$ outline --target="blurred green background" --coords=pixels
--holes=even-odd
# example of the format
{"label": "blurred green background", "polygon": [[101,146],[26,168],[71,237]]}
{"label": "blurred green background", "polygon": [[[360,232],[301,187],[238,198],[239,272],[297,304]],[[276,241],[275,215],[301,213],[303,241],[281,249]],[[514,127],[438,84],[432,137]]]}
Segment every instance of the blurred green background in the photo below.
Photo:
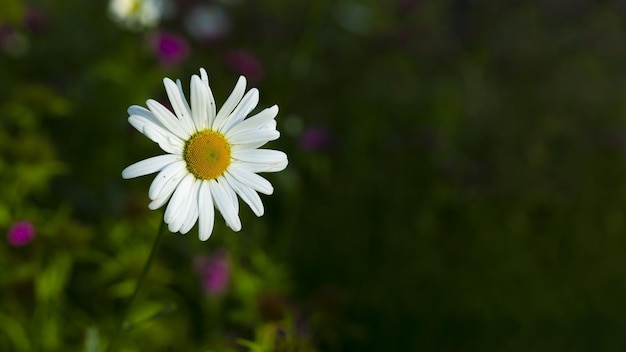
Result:
{"label": "blurred green background", "polygon": [[[150,1],[140,0],[127,16],[116,15],[108,1],[1,0],[0,25],[0,231],[8,237],[0,243],[0,351],[104,351],[141,273],[163,214],[147,209],[150,177],[123,181],[120,170],[134,162],[162,152],[127,123],[127,107],[150,99],[166,100],[162,77],[180,78],[188,95],[191,75],[206,67],[219,107],[242,73],[261,94],[260,109],[278,104],[281,138],[268,146],[288,153],[290,164],[284,172],[266,175],[275,187],[274,195],[263,198],[267,213],[259,219],[242,204],[243,231],[233,234],[219,217],[210,241],[199,242],[196,228],[187,235],[166,234],[117,346],[122,351],[614,351],[626,350],[626,182],[626,2],[590,0],[499,3],[469,0],[169,1],[153,16],[136,17]],[[20,221],[32,224],[36,235],[26,243],[15,243],[10,236]]]}

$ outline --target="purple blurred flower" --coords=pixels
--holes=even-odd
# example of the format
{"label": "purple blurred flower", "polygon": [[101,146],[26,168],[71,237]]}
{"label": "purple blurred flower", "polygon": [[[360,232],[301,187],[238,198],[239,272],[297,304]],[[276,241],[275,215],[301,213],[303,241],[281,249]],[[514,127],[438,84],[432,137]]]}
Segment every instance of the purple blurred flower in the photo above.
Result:
{"label": "purple blurred flower", "polygon": [[257,82],[262,78],[263,74],[263,69],[261,64],[254,55],[246,51],[242,50],[233,50],[228,53],[226,57],[226,62],[227,66],[239,73],[247,77],[250,81]]}
{"label": "purple blurred flower", "polygon": [[200,257],[196,259],[194,265],[200,277],[203,289],[210,295],[215,296],[223,295],[228,289],[230,282],[230,265],[228,256],[225,251],[219,251],[209,257]]}
{"label": "purple blurred flower", "polygon": [[26,26],[30,31],[35,33],[40,32],[44,30],[47,24],[46,18],[40,10],[36,8],[31,7],[25,12],[24,22]]}
{"label": "purple blurred flower", "polygon": [[15,34],[15,30],[11,27],[7,25],[1,24],[0,25],[0,47],[5,48],[9,47],[11,44],[13,40]]}
{"label": "purple blurred flower", "polygon": [[174,33],[164,32],[158,32],[152,36],[150,40],[150,44],[151,48],[157,56],[161,64],[168,66],[176,65],[188,57],[189,53],[189,47],[185,38]]}
{"label": "purple blurred flower", "polygon": [[299,140],[300,146],[303,150],[310,151],[320,151],[329,149],[332,145],[333,139],[330,133],[327,129],[320,127],[312,127],[304,130],[301,134]]}
{"label": "purple blurred flower", "polygon": [[18,247],[26,245],[32,241],[35,235],[35,228],[33,224],[27,221],[20,221],[13,224],[7,233],[7,239],[10,245]]}
{"label": "purple blurred flower", "polygon": [[3,25],[0,24],[0,50],[9,55],[15,57],[20,57],[27,53],[29,45],[28,37],[21,32],[9,26]]}

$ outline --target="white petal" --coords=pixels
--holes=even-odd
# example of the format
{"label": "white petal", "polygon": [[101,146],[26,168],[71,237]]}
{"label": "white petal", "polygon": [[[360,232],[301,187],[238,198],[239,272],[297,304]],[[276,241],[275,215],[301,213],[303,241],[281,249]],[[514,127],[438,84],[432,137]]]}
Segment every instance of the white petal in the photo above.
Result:
{"label": "white petal", "polygon": [[264,127],[277,116],[278,110],[278,106],[274,105],[272,107],[265,109],[257,114],[246,119],[240,123],[232,127],[225,135],[227,138],[230,136],[246,130],[256,130]]}
{"label": "white petal", "polygon": [[154,200],[165,196],[169,196],[173,191],[175,187],[186,174],[187,172],[185,165],[185,161],[181,160],[170,164],[161,170],[154,179],[150,186],[148,195],[150,199]]}
{"label": "white petal", "polygon": [[141,132],[147,137],[158,144],[161,149],[168,153],[181,155],[184,148],[184,143],[179,138],[163,129],[159,129],[154,126],[150,125],[145,125]]}
{"label": "white petal", "polygon": [[191,81],[191,106],[192,118],[197,130],[203,130],[208,128],[209,101],[208,96],[209,94],[205,86],[197,75],[193,75]]}
{"label": "white petal", "polygon": [[232,153],[232,157],[238,160],[247,162],[256,163],[261,163],[274,164],[282,162],[288,158],[285,153],[281,151],[266,149],[249,149],[247,150],[234,150]]}
{"label": "white petal", "polygon": [[229,143],[234,144],[242,144],[259,143],[264,142],[264,144],[270,141],[278,139],[280,137],[280,133],[277,130],[261,129],[259,130],[246,130],[242,132],[235,134],[228,138]]}
{"label": "white petal", "polygon": [[187,116],[186,122],[193,132],[192,133],[192,134],[196,132],[195,126],[192,119],[191,112],[191,108],[188,102],[184,93],[181,81],[177,78],[176,83],[176,84],[183,102]]}
{"label": "white petal", "polygon": [[154,173],[159,171],[171,163],[180,160],[182,160],[182,156],[178,155],[170,154],[165,154],[146,159],[135,163],[125,168],[122,172],[122,177],[126,179],[138,177]]}
{"label": "white petal", "polygon": [[264,213],[264,207],[262,202],[257,192],[246,186],[242,184],[234,178],[231,174],[227,172],[225,178],[229,184],[233,189],[250,208],[252,209],[256,216],[261,217]]}
{"label": "white petal", "polygon": [[183,178],[173,194],[165,211],[164,220],[170,227],[170,232],[177,232],[186,217],[186,213],[183,213],[188,207],[187,203],[189,202],[190,190],[195,178],[192,174],[187,174],[187,177]]}
{"label": "white petal", "polygon": [[246,86],[246,80],[244,76],[240,76],[236,85],[231,94],[219,111],[212,125],[212,130],[220,130],[228,117],[238,104],[243,96]]}
{"label": "white petal", "polygon": [[246,93],[237,107],[230,115],[222,127],[221,132],[224,133],[240,122],[257,106],[259,99],[259,92],[257,88],[252,88]]}
{"label": "white petal", "polygon": [[187,140],[190,134],[182,127],[181,122],[176,116],[161,104],[153,99],[149,99],[146,103],[148,107],[153,113],[154,115],[163,126],[171,132],[183,140]]}
{"label": "white petal", "polygon": [[231,150],[233,153],[236,152],[246,150],[258,149],[268,143],[266,141],[262,141],[260,142],[251,143],[239,144],[232,144],[231,146]]}
{"label": "white petal", "polygon": [[186,100],[182,94],[182,87],[180,87],[170,79],[168,78],[164,78],[163,81],[167,94],[175,113],[179,120],[181,125],[189,135],[195,133],[195,129],[193,123],[191,119],[191,113],[187,104]]}
{"label": "white petal", "polygon": [[170,195],[167,196],[162,198],[158,198],[154,200],[149,203],[148,208],[152,210],[155,210],[161,207],[165,204],[166,204],[170,197]]}
{"label": "white petal", "polygon": [[208,76],[204,68],[200,68],[200,77],[206,88],[208,93],[208,127],[212,126],[216,116],[216,106],[214,98],[212,91],[210,87]]}
{"label": "white petal", "polygon": [[253,189],[261,193],[269,195],[273,193],[273,188],[270,182],[261,176],[252,172],[241,166],[236,164],[232,164],[229,168],[230,173],[233,177],[244,185]]}
{"label": "white petal", "polygon": [[162,126],[160,122],[153,120],[154,116],[152,118],[148,118],[142,115],[131,115],[128,119],[129,123],[139,131],[161,147],[165,152],[173,154],[178,154],[182,153],[183,142],[177,137]]}
{"label": "white petal", "polygon": [[158,121],[152,112],[145,108],[137,105],[131,105],[127,110],[128,114],[131,115],[135,115],[142,116],[150,120],[154,121]]}
{"label": "white petal", "polygon": [[193,227],[196,223],[197,222],[199,213],[198,212],[198,207],[196,203],[195,206],[193,206],[191,211],[189,212],[189,216],[185,221],[179,231],[182,234],[187,234]]}
{"label": "white petal", "polygon": [[208,240],[212,233],[213,228],[214,224],[214,208],[209,181],[202,181],[200,188],[198,197],[199,199],[199,236],[200,240],[204,241]]}
{"label": "white petal", "polygon": [[185,97],[186,97],[183,90],[182,84],[180,79],[177,79],[176,82],[177,87],[179,91],[179,93],[182,98],[186,111],[190,112],[191,110],[190,106],[188,102]]}
{"label": "white petal", "polygon": [[231,199],[231,201],[237,214],[239,213],[239,204],[237,196],[234,190],[229,185],[227,181],[224,176],[218,178],[218,183],[222,184],[229,195]]}
{"label": "white petal", "polygon": [[187,217],[183,223],[179,233],[184,234],[188,233],[195,224],[198,219],[198,200],[198,195],[200,187],[202,181],[197,179],[193,183],[191,191],[191,195],[188,201],[189,207]]}
{"label": "white petal", "polygon": [[224,218],[227,224],[232,230],[238,232],[241,228],[241,223],[239,218],[234,204],[232,204],[232,199],[229,192],[224,188],[228,186],[218,182],[215,180],[210,180],[210,185],[211,191],[215,205],[220,212]]}
{"label": "white petal", "polygon": [[187,173],[186,169],[183,166],[182,170],[179,170],[179,173],[172,177],[164,184],[162,189],[160,193],[150,202],[148,206],[150,210],[155,210],[163,206],[170,198],[178,185]]}
{"label": "white petal", "polygon": [[266,172],[278,172],[284,170],[288,164],[288,160],[284,159],[283,161],[276,163],[253,163],[237,161],[230,165],[239,165],[250,171],[255,173]]}
{"label": "white petal", "polygon": [[152,120],[144,116],[138,115],[130,115],[128,119],[128,122],[137,130],[142,133],[143,133],[143,129],[146,125],[150,125],[151,124],[157,127],[158,128],[163,128],[161,127],[160,127],[160,123],[156,123]]}
{"label": "white petal", "polygon": [[156,198],[162,198],[164,197],[169,198],[176,189],[178,185],[183,178],[189,173],[186,168],[180,168],[178,172],[165,183]]}
{"label": "white petal", "polygon": [[167,224],[171,223],[178,212],[186,201],[187,196],[188,198],[188,190],[193,182],[194,178],[192,174],[186,174],[180,182],[174,191],[171,198],[164,215],[163,218]]}

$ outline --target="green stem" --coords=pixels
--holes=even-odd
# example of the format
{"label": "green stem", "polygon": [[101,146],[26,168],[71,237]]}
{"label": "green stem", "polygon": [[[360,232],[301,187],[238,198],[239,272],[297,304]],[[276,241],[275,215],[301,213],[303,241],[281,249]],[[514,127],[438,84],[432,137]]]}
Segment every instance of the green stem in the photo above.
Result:
{"label": "green stem", "polygon": [[110,352],[114,350],[114,345],[118,338],[122,329],[123,329],[127,316],[134,301],[142,285],[146,278],[158,248],[163,231],[164,227],[164,221],[161,221],[155,240],[153,244],[148,258],[144,266],[134,291],[125,309],[118,322],[116,329],[108,347],[106,351]]}

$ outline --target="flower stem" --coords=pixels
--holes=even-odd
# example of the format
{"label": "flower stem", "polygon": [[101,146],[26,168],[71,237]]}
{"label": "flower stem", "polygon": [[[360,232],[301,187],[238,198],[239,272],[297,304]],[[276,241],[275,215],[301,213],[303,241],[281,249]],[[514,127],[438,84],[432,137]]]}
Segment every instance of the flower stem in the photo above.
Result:
{"label": "flower stem", "polygon": [[131,307],[149,271],[162,236],[163,230],[165,226],[163,221],[161,221],[156,237],[153,244],[148,258],[144,266],[134,291],[123,313],[120,317],[115,331],[112,338],[106,351],[110,352],[114,350],[114,345],[118,338],[125,325],[125,321],[127,317]]}

